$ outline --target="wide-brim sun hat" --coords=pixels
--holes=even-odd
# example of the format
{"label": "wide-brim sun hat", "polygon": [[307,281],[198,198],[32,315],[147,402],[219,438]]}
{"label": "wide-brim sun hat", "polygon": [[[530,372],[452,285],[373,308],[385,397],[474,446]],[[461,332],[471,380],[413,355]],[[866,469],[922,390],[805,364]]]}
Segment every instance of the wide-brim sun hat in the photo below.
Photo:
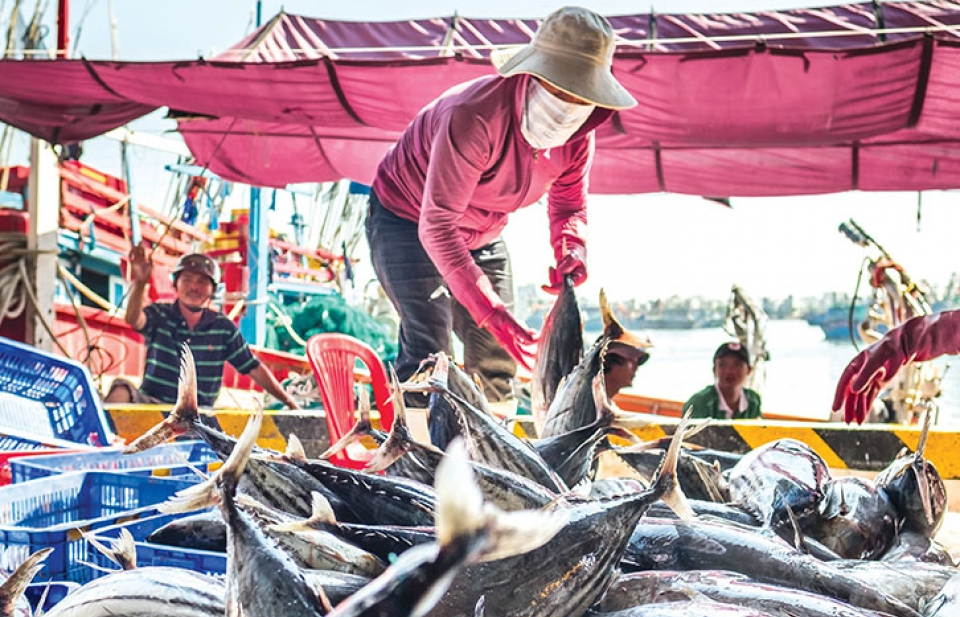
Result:
{"label": "wide-brim sun hat", "polygon": [[611,71],[616,42],[612,27],[603,16],[582,7],[564,7],[550,14],[542,23],[531,42],[525,46],[496,50],[491,53],[491,61],[501,75],[507,77],[519,74],[530,74],[541,78],[567,93],[600,107],[612,109],[626,109],[636,105],[637,101],[616,79]]}
{"label": "wide-brim sun hat", "polygon": [[636,358],[638,365],[641,365],[649,359],[649,349],[654,346],[649,339],[643,339],[625,330],[624,330],[620,336],[610,342],[607,349],[607,353],[618,355],[629,358]]}

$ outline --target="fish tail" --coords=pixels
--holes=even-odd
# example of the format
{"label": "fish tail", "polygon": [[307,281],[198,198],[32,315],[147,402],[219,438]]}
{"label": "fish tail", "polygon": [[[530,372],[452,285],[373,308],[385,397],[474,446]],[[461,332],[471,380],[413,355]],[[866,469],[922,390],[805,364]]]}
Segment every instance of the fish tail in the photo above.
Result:
{"label": "fish tail", "polygon": [[682,520],[692,519],[695,515],[685,495],[680,487],[677,475],[677,468],[682,442],[686,432],[690,417],[689,411],[681,419],[677,426],[673,437],[662,459],[654,481],[654,486],[663,493],[661,498],[674,512]]}
{"label": "fish tail", "polygon": [[46,558],[53,552],[54,548],[44,548],[34,553],[21,563],[5,582],[0,585],[0,612],[5,616],[14,616],[16,603],[23,595],[27,587],[42,567]]}

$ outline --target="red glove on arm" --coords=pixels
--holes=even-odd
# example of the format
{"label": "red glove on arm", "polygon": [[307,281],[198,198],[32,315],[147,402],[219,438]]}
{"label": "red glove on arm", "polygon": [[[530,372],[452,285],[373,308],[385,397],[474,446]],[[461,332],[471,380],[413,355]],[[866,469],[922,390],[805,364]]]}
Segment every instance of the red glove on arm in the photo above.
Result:
{"label": "red glove on arm", "polygon": [[477,269],[465,266],[447,275],[445,279],[454,297],[463,305],[478,324],[488,330],[513,359],[528,370],[532,370],[537,350],[537,334],[515,319],[507,309],[505,304],[493,288],[489,278]]}
{"label": "red glove on arm", "polygon": [[562,287],[564,277],[568,275],[572,277],[575,288],[587,280],[587,272],[585,263],[586,253],[585,245],[565,242],[556,266],[549,269],[549,285],[542,286],[543,291],[555,295],[559,294]]}
{"label": "red glove on arm", "polygon": [[862,423],[869,413],[872,404],[877,395],[905,364],[914,361],[921,362],[931,360],[942,355],[960,353],[960,311],[949,311],[934,315],[915,317],[889,332],[881,339],[857,355],[847,366],[838,382],[833,404],[833,411],[844,410],[846,423]]}

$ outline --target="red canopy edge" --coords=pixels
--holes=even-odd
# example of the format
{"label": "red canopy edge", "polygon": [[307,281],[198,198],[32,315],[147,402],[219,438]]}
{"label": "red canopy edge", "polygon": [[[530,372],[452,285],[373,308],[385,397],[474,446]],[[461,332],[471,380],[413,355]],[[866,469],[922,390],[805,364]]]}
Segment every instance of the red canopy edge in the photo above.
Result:
{"label": "red canopy edge", "polygon": [[[639,193],[665,191],[702,195],[745,196],[810,194],[852,190],[918,190],[960,187],[960,38],[944,27],[960,23],[960,3],[952,2],[881,3],[881,20],[871,4],[750,14],[626,16],[610,18],[624,40],[698,38],[701,42],[624,44],[618,50],[613,70],[640,103],[600,129],[591,185],[592,193]],[[369,183],[381,156],[418,110],[449,86],[493,72],[485,57],[488,46],[525,42],[536,28],[536,21],[449,19],[378,23],[311,20],[281,13],[260,31],[217,59],[174,62],[118,62],[75,60],[0,60],[0,120],[51,142],[65,143],[94,137],[163,106],[176,110],[179,130],[199,163],[230,180],[265,186],[344,178]],[[715,40],[727,36],[774,34],[787,30],[805,35],[798,39]],[[292,52],[308,48],[325,49],[328,56],[305,57]],[[825,31],[853,31],[857,36],[815,37]],[[241,46],[250,52],[247,63],[232,61]],[[447,54],[403,51],[431,46]],[[390,42],[391,48],[377,55],[372,48]],[[929,34],[899,31],[930,26]],[[875,30],[888,32],[882,44]]]}

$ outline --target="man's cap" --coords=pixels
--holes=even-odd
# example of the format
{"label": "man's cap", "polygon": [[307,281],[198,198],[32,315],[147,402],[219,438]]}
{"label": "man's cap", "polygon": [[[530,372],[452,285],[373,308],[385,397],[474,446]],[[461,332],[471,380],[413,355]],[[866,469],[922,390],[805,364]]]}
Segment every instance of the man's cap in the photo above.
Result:
{"label": "man's cap", "polygon": [[543,79],[561,90],[600,107],[612,109],[626,109],[636,105],[637,101],[614,77],[611,70],[616,44],[614,33],[610,23],[601,15],[582,7],[564,7],[553,12],[542,23],[530,43],[524,46],[498,50],[491,53],[491,61],[501,75],[507,77],[519,74],[531,74]]}
{"label": "man's cap", "polygon": [[207,255],[200,253],[193,253],[182,256],[178,261],[172,275],[175,278],[185,271],[190,271],[207,276],[215,287],[219,285],[220,279],[220,269],[219,265],[214,259]]}
{"label": "man's cap", "polygon": [[729,356],[734,356],[740,359],[750,367],[750,359],[749,354],[746,348],[738,342],[728,342],[721,345],[716,351],[714,355],[714,362],[721,358]]}

